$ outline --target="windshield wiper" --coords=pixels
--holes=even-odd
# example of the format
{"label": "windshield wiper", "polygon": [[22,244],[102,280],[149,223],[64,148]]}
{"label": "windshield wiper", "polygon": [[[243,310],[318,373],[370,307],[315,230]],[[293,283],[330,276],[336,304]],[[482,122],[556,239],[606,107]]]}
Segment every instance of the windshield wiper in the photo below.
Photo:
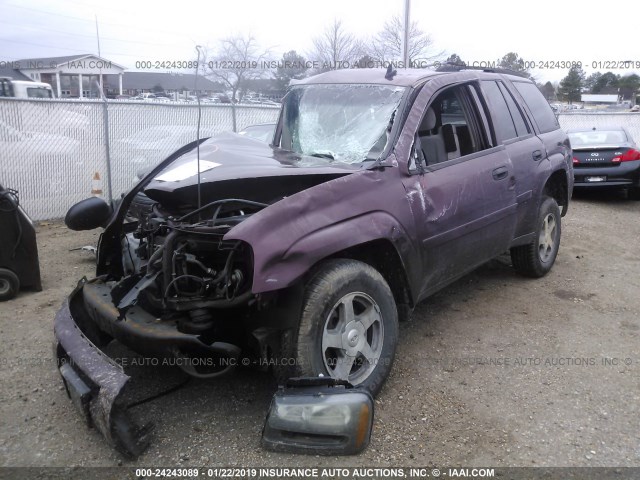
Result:
{"label": "windshield wiper", "polygon": [[323,158],[334,160],[336,159],[332,153],[324,152],[313,152],[305,155],[314,157]]}

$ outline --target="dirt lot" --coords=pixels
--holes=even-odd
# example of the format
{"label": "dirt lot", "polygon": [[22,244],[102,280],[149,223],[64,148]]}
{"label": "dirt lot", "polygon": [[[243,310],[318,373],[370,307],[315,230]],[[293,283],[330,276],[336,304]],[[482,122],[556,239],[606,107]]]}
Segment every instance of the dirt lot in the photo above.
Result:
{"label": "dirt lot", "polygon": [[[132,409],[136,415],[157,421],[155,442],[137,462],[127,462],[109,448],[96,431],[87,429],[68,400],[53,364],[51,347],[53,317],[59,305],[81,276],[93,273],[93,256],[69,249],[97,242],[98,232],[73,233],[57,222],[39,224],[38,234],[44,292],[25,292],[0,307],[1,360],[0,367],[0,464],[4,466],[230,465],[397,466],[419,465],[512,466],[640,466],[640,278],[640,204],[615,194],[577,196],[563,224],[562,246],[554,270],[542,280],[529,280],[514,275],[507,257],[497,259],[418,306],[411,322],[402,324],[400,343],[392,375],[376,402],[376,416],[371,446],[357,457],[327,458],[267,453],[259,447],[260,434],[268,403],[276,387],[268,375],[245,368],[226,380],[209,381],[192,380],[178,390]],[[135,372],[141,399],[183,382],[183,375],[174,370],[145,367]]]}

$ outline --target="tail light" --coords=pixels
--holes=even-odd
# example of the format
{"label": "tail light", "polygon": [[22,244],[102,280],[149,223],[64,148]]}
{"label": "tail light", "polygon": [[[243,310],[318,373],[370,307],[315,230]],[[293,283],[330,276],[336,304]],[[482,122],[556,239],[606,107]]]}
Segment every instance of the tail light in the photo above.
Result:
{"label": "tail light", "polygon": [[574,156],[573,159],[573,164],[575,165],[579,163],[580,163],[578,158]]}
{"label": "tail light", "polygon": [[[640,160],[640,151],[633,149],[629,149],[629,150],[622,154],[622,155],[614,157],[611,162],[617,163],[621,162],[630,161]],[[574,159],[574,164],[575,162],[575,157]]]}

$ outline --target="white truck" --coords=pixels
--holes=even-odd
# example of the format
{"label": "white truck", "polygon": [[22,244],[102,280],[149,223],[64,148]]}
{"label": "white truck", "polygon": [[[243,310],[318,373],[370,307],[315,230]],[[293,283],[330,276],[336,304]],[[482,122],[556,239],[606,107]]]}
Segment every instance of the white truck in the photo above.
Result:
{"label": "white truck", "polygon": [[0,97],[29,98],[53,98],[53,93],[52,88],[49,84],[41,82],[30,81],[14,80],[10,77],[0,77]]}

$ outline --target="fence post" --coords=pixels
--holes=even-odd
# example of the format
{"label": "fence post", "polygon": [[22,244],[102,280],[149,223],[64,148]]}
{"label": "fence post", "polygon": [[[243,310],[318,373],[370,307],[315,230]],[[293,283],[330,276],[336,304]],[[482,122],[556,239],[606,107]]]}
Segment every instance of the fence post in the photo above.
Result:
{"label": "fence post", "polygon": [[112,182],[111,160],[110,155],[110,147],[109,126],[108,105],[107,100],[101,88],[100,90],[102,99],[103,107],[103,113],[104,133],[105,143],[106,165],[107,188],[108,200],[109,205],[113,201]]}
{"label": "fence post", "polygon": [[111,174],[111,146],[109,142],[109,111],[107,101],[107,97],[104,96],[104,92],[96,79],[94,81],[96,88],[100,93],[100,97],[102,100],[102,122],[104,125],[104,145],[105,157],[107,165],[107,193],[108,197],[107,200],[110,205],[113,200],[113,192],[111,182],[112,177]]}
{"label": "fence post", "polygon": [[233,103],[233,98],[232,100],[231,106],[232,112],[232,120],[233,132],[236,133],[237,133],[237,127],[236,112],[235,103]]}

